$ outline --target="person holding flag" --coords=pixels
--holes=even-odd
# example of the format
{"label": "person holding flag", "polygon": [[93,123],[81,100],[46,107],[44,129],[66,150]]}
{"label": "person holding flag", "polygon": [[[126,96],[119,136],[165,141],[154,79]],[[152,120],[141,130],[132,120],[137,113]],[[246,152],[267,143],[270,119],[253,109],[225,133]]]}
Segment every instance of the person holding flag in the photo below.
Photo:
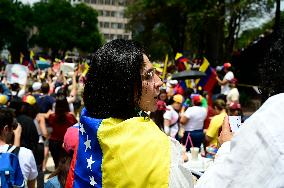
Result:
{"label": "person holding flag", "polygon": [[226,97],[228,94],[230,90],[229,84],[232,79],[234,79],[234,75],[232,71],[231,70],[231,63],[228,62],[224,63],[223,68],[223,69],[225,73],[225,75],[222,81],[221,79],[220,79],[218,75],[216,75],[216,79],[219,85],[221,85],[221,95],[222,95],[226,96],[223,98],[226,100]]}

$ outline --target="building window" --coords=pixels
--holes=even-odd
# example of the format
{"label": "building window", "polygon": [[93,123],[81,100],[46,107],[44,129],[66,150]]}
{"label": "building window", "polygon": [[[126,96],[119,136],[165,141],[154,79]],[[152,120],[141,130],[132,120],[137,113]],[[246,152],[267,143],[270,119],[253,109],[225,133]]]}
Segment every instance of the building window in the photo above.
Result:
{"label": "building window", "polygon": [[109,22],[104,22],[103,28],[104,27],[105,28],[109,28]]}
{"label": "building window", "polygon": [[128,35],[124,35],[123,38],[124,39],[128,40],[129,39]]}
{"label": "building window", "polygon": [[125,6],[125,0],[119,0],[118,3],[118,5],[123,6]]}
{"label": "building window", "polygon": [[100,29],[101,28],[104,26],[104,22],[99,22]]}
{"label": "building window", "polygon": [[92,5],[93,4],[97,4],[97,0],[91,0]]}
{"label": "building window", "polygon": [[104,38],[107,39],[111,38],[110,37],[110,35],[108,34],[104,34]]}
{"label": "building window", "polygon": [[117,26],[118,29],[122,29],[123,25],[122,23],[118,23]]}
{"label": "building window", "polygon": [[111,17],[115,17],[115,11],[111,11]]}
{"label": "building window", "polygon": [[118,23],[111,23],[111,28],[117,29],[118,27]]}
{"label": "building window", "polygon": [[124,17],[124,13],[125,12],[121,11],[119,12],[118,13],[118,17],[123,18]]}
{"label": "building window", "polygon": [[110,39],[111,40],[115,39],[115,35],[114,34],[110,34],[109,40]]}

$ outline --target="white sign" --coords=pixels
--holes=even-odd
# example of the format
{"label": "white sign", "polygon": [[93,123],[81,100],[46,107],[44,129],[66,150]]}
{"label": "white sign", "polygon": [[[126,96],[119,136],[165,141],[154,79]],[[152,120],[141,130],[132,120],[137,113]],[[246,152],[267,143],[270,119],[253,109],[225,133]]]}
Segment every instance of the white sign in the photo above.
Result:
{"label": "white sign", "polygon": [[241,116],[229,116],[229,121],[230,127],[232,131],[232,132],[236,132],[239,128],[241,125]]}
{"label": "white sign", "polygon": [[76,64],[75,66],[75,63],[63,63],[62,65],[61,63],[60,70],[66,75],[71,72],[74,72]]}
{"label": "white sign", "polygon": [[28,67],[24,66],[25,65],[15,64],[8,64],[6,67],[5,71],[7,78],[7,82],[11,84],[14,83],[18,83],[22,85],[25,85],[27,81],[28,71],[29,73]]}

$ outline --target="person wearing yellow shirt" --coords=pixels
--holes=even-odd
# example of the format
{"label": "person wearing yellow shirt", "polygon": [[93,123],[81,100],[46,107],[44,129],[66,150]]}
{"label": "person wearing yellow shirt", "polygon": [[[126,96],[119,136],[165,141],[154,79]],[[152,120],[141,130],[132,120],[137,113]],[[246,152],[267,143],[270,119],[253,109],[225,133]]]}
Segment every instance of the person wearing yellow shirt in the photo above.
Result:
{"label": "person wearing yellow shirt", "polygon": [[222,126],[225,116],[227,115],[226,110],[226,104],[223,100],[219,99],[218,99],[214,102],[213,107],[217,115],[214,116],[211,121],[207,130],[206,129],[206,134],[205,138],[206,140],[209,144],[211,147],[212,145],[216,146],[218,145],[218,141],[219,131]]}

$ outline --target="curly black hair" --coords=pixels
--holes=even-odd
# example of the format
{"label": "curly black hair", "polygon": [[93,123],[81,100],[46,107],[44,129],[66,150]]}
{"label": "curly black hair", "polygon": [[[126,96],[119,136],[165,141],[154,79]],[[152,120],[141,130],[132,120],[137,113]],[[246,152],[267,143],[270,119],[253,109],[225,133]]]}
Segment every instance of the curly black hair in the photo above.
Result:
{"label": "curly black hair", "polygon": [[136,42],[129,40],[117,39],[107,43],[96,52],[93,58],[88,72],[86,76],[85,89],[84,87],[83,97],[84,103],[89,115],[92,117],[100,118],[102,119],[111,117],[123,119],[127,119],[137,115],[137,111],[138,103],[140,99],[142,90],[142,86],[141,71],[144,66],[143,55],[144,51],[140,45]]}
{"label": "curly black hair", "polygon": [[267,52],[265,56],[264,63],[260,65],[261,82],[260,86],[260,90],[262,94],[262,98],[263,102],[270,96],[284,92],[284,75],[283,77],[284,69],[284,34],[280,31],[273,33],[273,38]]}

